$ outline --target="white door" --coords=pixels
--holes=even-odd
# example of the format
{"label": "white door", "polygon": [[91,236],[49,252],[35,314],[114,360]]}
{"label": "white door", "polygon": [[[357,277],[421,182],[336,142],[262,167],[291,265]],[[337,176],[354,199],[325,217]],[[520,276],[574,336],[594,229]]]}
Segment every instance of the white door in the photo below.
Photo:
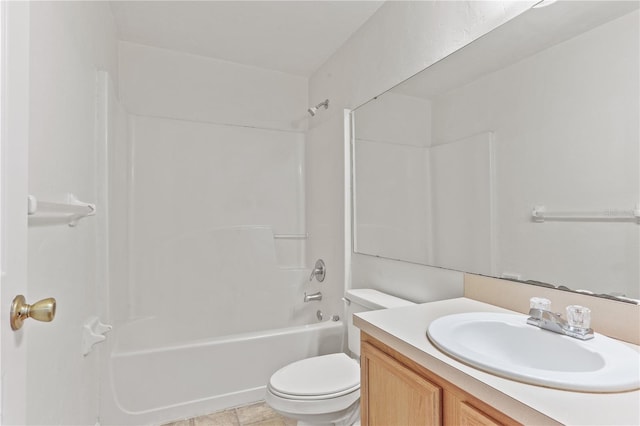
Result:
{"label": "white door", "polygon": [[0,382],[0,423],[4,425],[15,424],[25,424],[26,414],[26,341],[28,337],[23,329],[16,332],[12,331],[9,322],[10,305],[15,295],[22,294],[28,297],[27,284],[27,190],[29,83],[29,2],[1,1],[0,6],[0,210]]}

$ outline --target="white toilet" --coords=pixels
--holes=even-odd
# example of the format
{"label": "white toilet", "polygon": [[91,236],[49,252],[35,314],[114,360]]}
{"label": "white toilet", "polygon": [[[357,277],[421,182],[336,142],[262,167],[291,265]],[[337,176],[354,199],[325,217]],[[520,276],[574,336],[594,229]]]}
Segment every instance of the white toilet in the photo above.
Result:
{"label": "white toilet", "polygon": [[[304,359],[290,364],[273,373],[267,387],[266,402],[277,412],[287,417],[298,420],[298,424],[351,426],[359,420],[360,376],[360,369],[358,361],[343,353],[336,353]],[[348,347],[355,357],[360,355],[360,332],[352,323],[352,313],[411,305],[411,302],[370,289],[354,289],[346,292],[345,298],[348,304],[346,311],[347,319]]]}

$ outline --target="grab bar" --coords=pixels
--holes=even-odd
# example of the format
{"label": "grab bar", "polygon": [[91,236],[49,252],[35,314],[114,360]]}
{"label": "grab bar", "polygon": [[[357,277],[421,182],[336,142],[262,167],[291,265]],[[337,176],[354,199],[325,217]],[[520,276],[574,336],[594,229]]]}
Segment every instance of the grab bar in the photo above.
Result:
{"label": "grab bar", "polygon": [[276,239],[307,239],[309,235],[310,234],[304,233],[306,234],[273,234],[273,238]]}
{"label": "grab bar", "polygon": [[545,206],[535,206],[532,211],[531,215],[534,222],[539,223],[545,222],[547,220],[574,221],[587,221],[591,220],[596,221],[634,221],[640,224],[640,204],[631,210],[618,210],[612,209],[600,211],[588,212],[568,212],[570,211],[560,212],[546,211]]}

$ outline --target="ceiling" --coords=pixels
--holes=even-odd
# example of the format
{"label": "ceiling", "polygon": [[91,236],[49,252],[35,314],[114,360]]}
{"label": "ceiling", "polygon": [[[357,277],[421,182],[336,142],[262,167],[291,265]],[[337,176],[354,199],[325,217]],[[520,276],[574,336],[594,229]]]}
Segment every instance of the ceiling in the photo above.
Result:
{"label": "ceiling", "polygon": [[235,1],[111,1],[120,40],[164,48],[307,77],[318,69],[385,1]]}

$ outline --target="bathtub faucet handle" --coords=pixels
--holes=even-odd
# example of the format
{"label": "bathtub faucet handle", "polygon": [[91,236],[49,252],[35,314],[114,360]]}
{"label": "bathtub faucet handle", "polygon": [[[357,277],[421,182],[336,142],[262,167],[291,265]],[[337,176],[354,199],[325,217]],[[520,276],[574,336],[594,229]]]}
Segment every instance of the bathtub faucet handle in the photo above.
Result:
{"label": "bathtub faucet handle", "polygon": [[326,274],[326,267],[324,262],[322,259],[318,259],[315,263],[314,268],[311,272],[310,276],[309,281],[312,281],[314,277],[319,281],[317,282],[323,282]]}

